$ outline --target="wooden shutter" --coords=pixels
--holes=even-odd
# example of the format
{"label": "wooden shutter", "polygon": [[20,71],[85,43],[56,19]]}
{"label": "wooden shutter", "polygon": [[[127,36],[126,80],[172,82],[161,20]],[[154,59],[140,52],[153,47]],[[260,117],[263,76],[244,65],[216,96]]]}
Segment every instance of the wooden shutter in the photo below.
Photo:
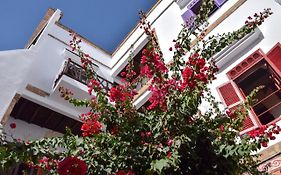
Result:
{"label": "wooden shutter", "polygon": [[267,61],[271,66],[277,73],[280,77],[281,75],[281,44],[279,43],[277,43],[266,55],[266,59]]}
{"label": "wooden shutter", "polygon": [[241,103],[242,102],[242,98],[239,95],[239,91],[238,93],[236,88],[235,90],[234,82],[232,81],[230,81],[218,87],[217,88],[218,91],[224,103],[228,108],[232,108],[232,107],[237,105]]}
{"label": "wooden shutter", "polygon": [[[239,104],[241,104],[243,101],[243,97],[233,81],[232,80],[218,87],[217,88],[219,94],[223,102],[227,108],[231,111],[235,110]],[[248,117],[247,115],[244,121],[244,127],[242,131],[241,130],[241,134],[243,134],[249,131],[258,127],[258,122],[256,121],[254,116],[252,114],[250,110]]]}
{"label": "wooden shutter", "polygon": [[182,18],[185,22],[188,28],[190,28],[192,26],[195,19],[195,15],[196,16],[189,8],[183,15],[182,13]]}

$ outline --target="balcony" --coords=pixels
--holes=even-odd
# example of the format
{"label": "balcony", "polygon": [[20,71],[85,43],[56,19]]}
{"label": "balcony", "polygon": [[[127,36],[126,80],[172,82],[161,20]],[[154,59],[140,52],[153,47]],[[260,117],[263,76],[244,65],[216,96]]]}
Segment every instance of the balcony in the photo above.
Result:
{"label": "balcony", "polygon": [[[68,59],[64,64],[62,71],[61,71],[57,77],[54,82],[54,86],[53,87],[55,88],[62,77],[64,75],[65,75],[85,85],[86,85],[89,83],[89,79],[87,77],[86,72],[83,68],[82,66],[75,62],[70,59]],[[109,81],[98,75],[97,76],[97,80],[105,91],[108,95],[108,93],[111,88],[111,87],[115,86],[115,84]]]}

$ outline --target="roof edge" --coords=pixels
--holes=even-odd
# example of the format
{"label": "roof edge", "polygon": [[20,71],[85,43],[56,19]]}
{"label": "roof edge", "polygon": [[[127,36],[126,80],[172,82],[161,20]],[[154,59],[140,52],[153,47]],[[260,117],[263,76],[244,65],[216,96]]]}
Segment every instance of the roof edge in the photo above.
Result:
{"label": "roof edge", "polygon": [[[56,25],[69,32],[75,32],[79,37],[80,38],[88,44],[104,52],[110,56],[112,56],[116,54],[116,53],[129,38],[139,27],[140,26],[139,21],[135,26],[126,36],[116,47],[112,52],[110,52],[94,43],[77,33],[72,29],[64,25],[58,21],[54,23],[56,24]],[[146,14],[147,16],[152,13],[152,12],[162,1],[163,0],[158,0],[149,10]]]}
{"label": "roof edge", "polygon": [[24,48],[26,49],[30,47],[30,46],[33,42],[40,34],[49,21],[51,17],[52,17],[56,10],[55,8],[49,8],[45,14],[43,18],[38,25],[32,34],[32,35],[26,44]]}
{"label": "roof edge", "polygon": [[78,37],[86,43],[96,48],[109,55],[110,56],[113,54],[108,51],[97,45],[84,37],[77,33],[72,29],[64,25],[58,21],[56,21],[55,24],[66,31],[70,32],[74,32]]}
{"label": "roof edge", "polygon": [[[125,37],[117,46],[113,51],[112,54],[112,56],[116,54],[116,53],[124,44],[136,30],[140,27],[140,23],[138,22],[135,26]],[[146,16],[150,15],[155,8],[162,2],[162,0],[158,0],[149,10],[146,14]]]}

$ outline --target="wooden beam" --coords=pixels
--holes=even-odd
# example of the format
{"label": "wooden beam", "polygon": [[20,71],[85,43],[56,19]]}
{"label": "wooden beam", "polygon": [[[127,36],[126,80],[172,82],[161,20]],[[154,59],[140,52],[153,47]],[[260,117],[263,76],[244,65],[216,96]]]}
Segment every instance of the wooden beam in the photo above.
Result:
{"label": "wooden beam", "polygon": [[[63,119],[67,116],[59,115],[61,118],[58,120],[56,121],[58,121],[55,127],[54,128],[55,131],[59,131],[62,129],[59,128],[61,124],[65,119]],[[66,129],[64,128],[63,128],[64,130]],[[64,132],[63,131],[63,133],[64,133]]]}
{"label": "wooden beam", "polygon": [[28,123],[33,123],[33,121],[35,118],[35,116],[36,118],[41,108],[41,106],[38,106],[35,110],[31,117],[29,118]]}
{"label": "wooden beam", "polygon": [[19,94],[17,92],[11,101],[6,111],[2,117],[1,122],[2,125],[6,124],[6,122],[7,122],[14,107],[20,98],[22,96]]}
{"label": "wooden beam", "polygon": [[[26,106],[28,103],[29,102],[25,99],[21,98],[19,102],[20,104],[21,102],[20,106],[19,106],[17,111],[16,112],[15,116],[12,117],[16,118],[23,119],[19,117],[25,117],[23,116],[22,116],[22,112],[26,107]],[[21,115],[18,117],[16,116]]]}
{"label": "wooden beam", "polygon": [[27,90],[36,94],[43,97],[49,96],[50,94],[36,87],[29,84],[26,86],[26,88]]}
{"label": "wooden beam", "polygon": [[53,112],[52,110],[51,113],[48,117],[44,124],[44,126],[47,126],[49,121],[52,119],[55,114],[54,110]]}

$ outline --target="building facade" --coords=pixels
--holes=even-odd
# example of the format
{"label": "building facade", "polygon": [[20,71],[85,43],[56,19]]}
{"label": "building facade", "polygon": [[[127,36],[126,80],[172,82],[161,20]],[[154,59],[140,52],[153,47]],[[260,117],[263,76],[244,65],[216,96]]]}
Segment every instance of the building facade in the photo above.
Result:
{"label": "building facade", "polygon": [[[45,16],[36,29],[24,49],[4,51],[0,51],[0,119],[7,132],[12,132],[16,138],[25,139],[34,139],[42,137],[60,136],[66,126],[70,127],[74,133],[79,133],[81,125],[79,115],[88,109],[75,107],[60,97],[59,88],[62,86],[69,89],[74,93],[74,97],[82,99],[89,98],[85,73],[82,69],[79,56],[68,46],[71,39],[68,32],[73,31],[59,22],[62,15],[61,10],[49,9]],[[266,8],[271,8],[273,13],[264,23],[253,32],[213,56],[220,70],[211,88],[217,99],[230,109],[241,103],[254,87],[264,85],[265,87],[257,97],[259,101],[252,107],[247,118],[244,123],[244,129],[241,133],[245,133],[262,125],[274,123],[281,125],[281,96],[280,92],[281,84],[281,24],[279,23],[281,15],[281,0],[215,0],[214,7],[209,17],[209,26],[207,30],[207,36],[236,30],[243,26],[247,17],[259,12]],[[140,59],[140,53],[149,41],[141,28],[137,25],[116,49],[112,54],[108,52],[81,36],[82,42],[82,50],[90,55],[102,86],[107,89],[117,84],[122,83],[120,74],[127,64],[130,53],[133,49],[134,59],[137,64]],[[148,18],[156,32],[166,63],[173,56],[169,49],[173,44],[172,40],[176,37],[186,19],[195,16],[198,12],[201,0],[159,0],[148,13]],[[268,148],[262,150],[260,169],[264,169],[276,174],[281,170],[281,136],[270,142]],[[148,86],[144,84],[138,88],[139,92],[134,102],[135,107],[139,108],[145,104],[151,94],[148,90]],[[17,124],[17,129],[10,130],[9,124],[14,122]]]}

